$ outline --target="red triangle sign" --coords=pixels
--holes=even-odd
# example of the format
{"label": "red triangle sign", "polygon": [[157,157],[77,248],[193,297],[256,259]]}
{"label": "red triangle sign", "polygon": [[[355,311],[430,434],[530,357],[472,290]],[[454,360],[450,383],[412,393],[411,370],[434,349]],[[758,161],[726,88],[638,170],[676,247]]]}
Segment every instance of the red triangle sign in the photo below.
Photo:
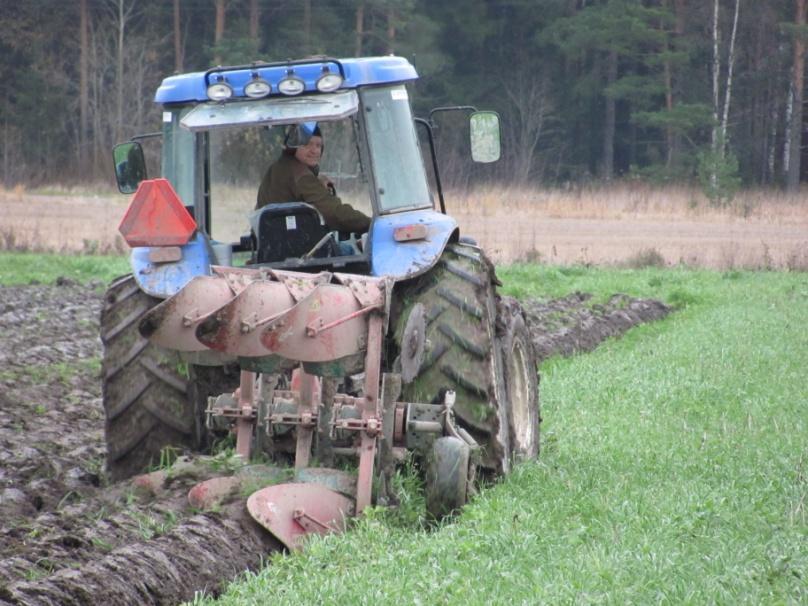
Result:
{"label": "red triangle sign", "polygon": [[181,246],[188,242],[196,229],[196,223],[167,179],[159,178],[141,182],[119,226],[119,231],[131,247],[146,246]]}

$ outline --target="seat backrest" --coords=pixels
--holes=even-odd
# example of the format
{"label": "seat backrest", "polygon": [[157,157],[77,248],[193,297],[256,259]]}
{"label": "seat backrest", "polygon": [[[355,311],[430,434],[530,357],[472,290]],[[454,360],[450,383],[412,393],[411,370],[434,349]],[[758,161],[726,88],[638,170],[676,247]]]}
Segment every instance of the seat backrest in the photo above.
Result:
{"label": "seat backrest", "polygon": [[285,203],[271,203],[256,211],[258,215],[253,228],[256,232],[257,246],[256,259],[258,263],[280,262],[290,258],[297,258],[310,251],[325,235],[329,230],[317,209],[307,203],[299,202],[289,202]]}

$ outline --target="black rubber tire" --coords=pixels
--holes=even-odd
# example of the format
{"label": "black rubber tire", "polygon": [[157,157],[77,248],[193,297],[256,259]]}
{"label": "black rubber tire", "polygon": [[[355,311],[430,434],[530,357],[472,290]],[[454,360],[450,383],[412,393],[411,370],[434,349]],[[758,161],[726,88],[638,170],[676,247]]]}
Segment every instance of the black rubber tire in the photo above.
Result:
{"label": "black rubber tire", "polygon": [[449,244],[435,267],[410,283],[402,284],[395,297],[400,308],[394,311],[392,326],[394,342],[399,350],[410,309],[418,303],[424,304],[426,320],[426,347],[423,361],[414,380],[402,385],[401,400],[409,402],[427,402],[440,403],[446,390],[454,390],[456,394],[455,412],[458,423],[470,433],[481,446],[480,466],[493,475],[508,473],[510,461],[507,426],[503,422],[500,404],[504,396],[504,383],[499,350],[496,346],[496,305],[493,267],[478,247],[460,244]]}
{"label": "black rubber tire", "polygon": [[502,297],[498,304],[498,317],[497,321],[498,339],[503,362],[505,385],[505,397],[511,455],[514,461],[531,459],[538,456],[540,449],[540,426],[539,377],[535,354],[523,310],[517,301],[510,297]]}
{"label": "black rubber tire", "polygon": [[106,293],[101,315],[101,339],[104,346],[104,355],[102,364],[103,402],[106,416],[107,472],[113,482],[145,471],[160,462],[161,455],[167,446],[180,450],[200,451],[206,444],[207,432],[203,421],[208,395],[226,392],[226,386],[222,385],[225,372],[222,367],[194,367],[184,363],[177,352],[163,349],[152,344],[139,334],[138,325],[143,315],[161,301],[141,291],[131,274],[113,281]]}
{"label": "black rubber tire", "polygon": [[470,448],[464,441],[454,437],[441,437],[434,441],[431,455],[428,461],[426,479],[426,502],[427,510],[434,518],[439,520],[457,511],[466,504],[470,479],[469,475]]}

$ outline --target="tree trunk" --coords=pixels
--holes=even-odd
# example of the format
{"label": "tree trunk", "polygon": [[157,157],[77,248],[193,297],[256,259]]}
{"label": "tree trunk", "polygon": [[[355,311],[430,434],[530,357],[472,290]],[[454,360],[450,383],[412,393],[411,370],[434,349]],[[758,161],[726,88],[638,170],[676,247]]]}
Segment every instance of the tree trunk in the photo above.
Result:
{"label": "tree trunk", "polygon": [[767,142],[766,165],[766,171],[762,180],[763,184],[771,183],[775,176],[777,128],[779,118],[778,105],[776,101],[771,104],[770,128],[769,137]]}
{"label": "tree trunk", "polygon": [[783,175],[787,183],[790,165],[791,157],[791,148],[793,124],[792,116],[793,110],[793,102],[794,98],[793,87],[793,80],[789,85],[789,89],[786,100],[785,121],[785,133],[783,149]]}
{"label": "tree trunk", "polygon": [[719,27],[719,0],[714,0],[713,31],[713,68],[712,72],[713,102],[713,124],[711,134],[711,143],[713,153],[718,153],[719,149],[719,96],[720,59],[720,51],[719,44],[720,40]]}
{"label": "tree trunk", "polygon": [[304,0],[303,8],[304,8],[303,24],[304,36],[304,53],[309,55],[312,51],[311,36],[311,0]]}
{"label": "tree trunk", "polygon": [[[801,162],[801,147],[803,112],[803,98],[805,55],[805,43],[802,37],[802,31],[797,31],[794,40],[792,87],[793,95],[793,102],[791,115],[789,153],[790,154],[786,183],[788,192],[795,192],[799,189]],[[806,24],[806,0],[795,0],[795,23],[800,29]]]}
{"label": "tree trunk", "polygon": [[183,71],[183,64],[184,60],[181,33],[180,4],[180,0],[173,0],[173,32],[174,42],[175,64],[175,72],[180,73]]}
{"label": "tree trunk", "polygon": [[364,3],[359,3],[356,10],[355,35],[355,56],[359,58],[362,54],[364,30],[363,32],[364,20]]}
{"label": "tree trunk", "polygon": [[89,102],[88,87],[88,55],[89,51],[88,32],[88,24],[89,18],[87,0],[80,0],[80,62],[79,103],[79,147],[78,151],[79,165],[79,171],[86,171],[87,155],[88,111]]}
{"label": "tree trunk", "polygon": [[117,91],[116,102],[116,113],[115,136],[116,141],[122,140],[123,120],[124,80],[124,44],[126,23],[128,16],[128,11],[124,11],[124,4],[125,0],[118,0],[118,25],[117,48],[116,65],[117,63],[116,76]]}
{"label": "tree trunk", "polygon": [[721,126],[721,155],[723,159],[726,152],[728,138],[727,134],[729,110],[731,98],[733,69],[735,56],[735,43],[738,21],[740,0],[736,1],[732,32],[730,42],[724,104]]}
{"label": "tree trunk", "polygon": [[387,53],[392,55],[395,51],[395,45],[396,31],[395,22],[396,16],[394,8],[392,6],[388,9],[387,18]]}
{"label": "tree trunk", "polygon": [[214,53],[214,65],[221,65],[223,61],[221,54],[221,50],[220,45],[223,39],[225,28],[226,5],[224,0],[215,0],[215,20],[214,43],[215,50]]}
{"label": "tree trunk", "polygon": [[259,25],[260,19],[260,9],[258,0],[250,0],[249,11],[249,36],[256,53],[259,53],[260,43]]}
{"label": "tree trunk", "polygon": [[[666,106],[666,110],[670,113],[673,109],[673,95],[672,78],[670,62],[666,61],[664,65],[665,100]],[[673,128],[669,125],[666,129],[666,167],[670,168],[673,162],[675,143],[675,138]]]}
{"label": "tree trunk", "polygon": [[[614,145],[616,122],[616,102],[613,96],[606,94],[606,105],[604,129],[603,145],[602,178],[607,181],[612,179],[614,174]],[[618,73],[618,54],[616,50],[610,50],[607,62],[607,88],[616,82]]]}
{"label": "tree trunk", "polygon": [[536,150],[544,132],[545,119],[548,111],[547,88],[547,79],[542,74],[530,73],[525,75],[517,74],[513,81],[508,80],[502,81],[502,89],[511,108],[510,112],[513,118],[505,129],[505,148],[509,156],[511,172],[507,178],[514,184],[526,184],[530,179],[535,167]]}
{"label": "tree trunk", "polygon": [[[673,44],[666,38],[665,50],[670,51],[672,47],[677,48],[684,33],[685,23],[686,0],[673,0],[674,22],[674,31]],[[664,62],[664,77],[666,93],[665,98],[667,112],[672,112],[675,104],[674,82],[675,78],[674,69],[669,59]],[[666,145],[667,149],[666,160],[666,167],[670,168],[672,166],[680,145],[680,137],[670,125],[666,130]],[[668,7],[668,0],[666,0],[664,6]]]}

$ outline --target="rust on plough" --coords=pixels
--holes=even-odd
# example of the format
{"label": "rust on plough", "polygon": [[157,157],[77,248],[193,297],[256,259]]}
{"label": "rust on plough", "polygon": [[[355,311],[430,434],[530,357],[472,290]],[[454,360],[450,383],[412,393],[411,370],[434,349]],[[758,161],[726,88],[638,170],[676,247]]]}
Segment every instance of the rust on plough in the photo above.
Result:
{"label": "rust on plough", "polygon": [[351,499],[320,484],[299,483],[274,485],[255,492],[248,498],[247,507],[252,517],[268,530],[290,550],[297,550],[301,548],[303,539],[310,533],[324,534],[330,532],[339,532],[345,529],[346,519],[355,514]]}
{"label": "rust on plough", "polygon": [[[185,352],[216,351],[242,361],[240,384],[234,393],[210,400],[208,416],[229,419],[235,426],[237,454],[248,459],[256,432],[265,430],[270,439],[294,432],[294,467],[299,473],[309,468],[316,434],[332,453],[358,456],[358,471],[353,499],[320,484],[301,481],[267,487],[253,494],[247,502],[251,515],[290,549],[298,549],[303,535],[343,530],[345,517],[361,513],[370,503],[379,442],[384,434],[380,390],[383,334],[387,323],[392,282],[388,279],[326,272],[311,274],[265,269],[212,267],[212,275],[192,279],[185,288],[150,311],[140,323],[141,333],[160,345]],[[325,402],[320,378],[305,371],[305,364],[332,364],[364,357],[364,387],[360,398],[331,392]],[[215,478],[193,488],[188,498],[197,506],[214,503],[233,490],[233,482]],[[249,369],[263,366],[279,369],[297,367],[292,377],[291,389],[262,391],[259,373]],[[404,431],[389,427],[388,442]],[[402,416],[389,414],[389,423],[401,422]],[[392,443],[381,452],[393,457]],[[338,435],[341,441],[337,447],[330,447]],[[395,402],[386,407],[392,413]]]}

